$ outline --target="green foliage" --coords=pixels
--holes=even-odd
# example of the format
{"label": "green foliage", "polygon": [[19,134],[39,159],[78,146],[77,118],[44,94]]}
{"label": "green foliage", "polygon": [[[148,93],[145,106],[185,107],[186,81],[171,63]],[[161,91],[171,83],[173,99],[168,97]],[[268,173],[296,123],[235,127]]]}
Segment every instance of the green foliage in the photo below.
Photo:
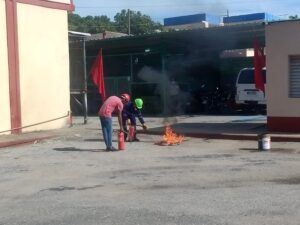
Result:
{"label": "green foliage", "polygon": [[[128,29],[129,22],[130,24],[130,34],[136,35],[139,34],[152,33],[156,31],[156,30],[160,30],[162,29],[162,25],[153,21],[152,21],[151,17],[147,15],[143,15],[142,13],[138,11],[137,12],[133,11],[123,10],[121,12],[116,14],[114,18],[116,27],[119,32],[125,33],[129,34],[129,27]],[[130,18],[130,22],[129,21]]]}
{"label": "green foliage", "polygon": [[[69,25],[69,29],[74,31],[92,33],[92,34],[96,33],[100,33],[106,31],[112,31],[124,33],[129,33],[129,29],[128,27],[130,23],[130,34],[136,35],[137,34],[153,33],[157,30],[162,30],[162,24],[153,21],[150,16],[144,15],[139,12],[125,10],[121,10],[121,12],[117,13],[114,17],[115,21],[111,21],[108,17],[103,15],[101,16],[90,16],[82,17],[77,14],[70,13],[68,17]],[[129,15],[130,17],[130,22],[129,19]]]}
{"label": "green foliage", "polygon": [[93,16],[80,17],[79,15],[71,13],[68,17],[69,25],[69,30],[91,33],[100,33],[106,31],[104,30],[115,31],[115,27],[108,17],[106,16],[97,16],[93,17]]}

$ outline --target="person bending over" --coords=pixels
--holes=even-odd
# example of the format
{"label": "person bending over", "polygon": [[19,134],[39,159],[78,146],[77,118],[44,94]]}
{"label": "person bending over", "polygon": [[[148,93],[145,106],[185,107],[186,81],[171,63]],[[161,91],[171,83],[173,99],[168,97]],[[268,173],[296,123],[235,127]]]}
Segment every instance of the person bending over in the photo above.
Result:
{"label": "person bending over", "polygon": [[124,105],[130,101],[130,96],[125,93],[120,96],[121,97],[115,96],[111,96],[105,100],[98,113],[99,116],[102,129],[103,136],[107,151],[117,151],[117,150],[112,144],[112,135],[113,131],[112,124],[112,113],[115,112],[117,113],[120,130],[120,132],[124,132],[124,130],[122,120],[122,112]]}

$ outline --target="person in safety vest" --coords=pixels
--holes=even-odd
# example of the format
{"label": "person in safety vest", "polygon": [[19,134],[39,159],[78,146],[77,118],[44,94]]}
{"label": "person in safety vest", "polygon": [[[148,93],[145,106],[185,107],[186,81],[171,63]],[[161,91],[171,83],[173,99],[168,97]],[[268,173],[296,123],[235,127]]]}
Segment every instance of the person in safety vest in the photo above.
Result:
{"label": "person in safety vest", "polygon": [[143,100],[140,98],[136,98],[133,103],[132,101],[129,102],[125,105],[124,106],[122,113],[122,119],[125,136],[124,135],[125,140],[127,139],[128,135],[128,131],[127,124],[128,126],[130,122],[130,125],[134,127],[134,135],[132,140],[130,141],[139,141],[139,140],[136,135],[136,117],[137,117],[142,125],[143,129],[145,130],[147,129],[147,125],[146,127],[145,122],[142,115],[141,110],[143,106]]}

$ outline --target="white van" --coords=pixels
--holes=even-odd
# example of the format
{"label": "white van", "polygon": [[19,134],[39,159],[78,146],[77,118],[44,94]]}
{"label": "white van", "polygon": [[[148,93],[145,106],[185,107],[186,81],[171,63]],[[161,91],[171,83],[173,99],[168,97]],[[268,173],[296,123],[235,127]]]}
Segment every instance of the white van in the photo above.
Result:
{"label": "white van", "polygon": [[[254,75],[254,68],[245,68],[241,69],[237,77],[236,84],[236,93],[235,98],[236,104],[241,105],[254,105],[261,106],[265,107],[266,103],[266,99],[264,93],[260,90],[255,88]],[[264,67],[263,72],[263,76],[264,84],[266,84],[266,70]]]}

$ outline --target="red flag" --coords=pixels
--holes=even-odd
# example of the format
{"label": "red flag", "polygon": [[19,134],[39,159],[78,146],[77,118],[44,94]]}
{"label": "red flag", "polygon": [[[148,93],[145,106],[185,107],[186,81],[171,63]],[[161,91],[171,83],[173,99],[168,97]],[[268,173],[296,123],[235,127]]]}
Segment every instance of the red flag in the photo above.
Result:
{"label": "red flag", "polygon": [[264,92],[265,94],[265,88],[264,83],[263,72],[262,71],[265,66],[265,58],[263,48],[259,47],[259,46],[257,41],[254,41],[254,76],[255,88],[256,88]]}
{"label": "red flag", "polygon": [[91,69],[91,73],[92,79],[94,83],[98,88],[99,93],[102,98],[103,102],[106,98],[105,89],[104,79],[103,64],[102,50],[101,48],[94,63]]}

